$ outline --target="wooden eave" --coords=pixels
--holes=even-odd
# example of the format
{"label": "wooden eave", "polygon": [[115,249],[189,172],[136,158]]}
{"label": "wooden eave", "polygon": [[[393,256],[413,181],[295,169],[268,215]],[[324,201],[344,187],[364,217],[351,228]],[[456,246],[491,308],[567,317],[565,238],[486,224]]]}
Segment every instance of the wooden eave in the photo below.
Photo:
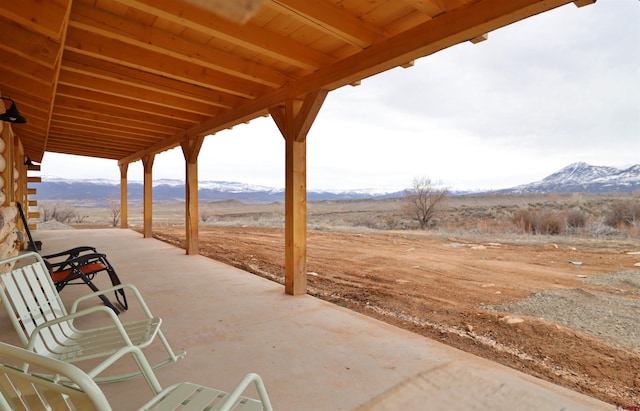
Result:
{"label": "wooden eave", "polygon": [[409,67],[413,61],[464,41],[480,41],[486,33],[565,4],[570,0],[271,0],[257,1],[256,10],[237,19],[238,9],[231,14],[202,8],[193,0],[160,1],[154,0],[26,0],[0,2],[0,94],[12,98],[28,122],[12,128],[23,144],[25,155],[40,163],[46,151],[118,160],[122,165],[177,146],[192,138],[212,134],[269,113],[272,108],[321,90],[333,90],[398,66]]}

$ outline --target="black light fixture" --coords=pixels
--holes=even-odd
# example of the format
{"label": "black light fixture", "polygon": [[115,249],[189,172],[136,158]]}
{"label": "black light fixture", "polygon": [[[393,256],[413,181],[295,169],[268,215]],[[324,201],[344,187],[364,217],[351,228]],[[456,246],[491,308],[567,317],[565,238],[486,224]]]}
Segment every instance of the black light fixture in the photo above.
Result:
{"label": "black light fixture", "polygon": [[21,115],[17,108],[16,109],[15,103],[12,99],[5,97],[0,97],[0,99],[5,100],[11,101],[11,106],[4,113],[0,114],[0,120],[6,122],[23,124],[27,122],[25,118]]}

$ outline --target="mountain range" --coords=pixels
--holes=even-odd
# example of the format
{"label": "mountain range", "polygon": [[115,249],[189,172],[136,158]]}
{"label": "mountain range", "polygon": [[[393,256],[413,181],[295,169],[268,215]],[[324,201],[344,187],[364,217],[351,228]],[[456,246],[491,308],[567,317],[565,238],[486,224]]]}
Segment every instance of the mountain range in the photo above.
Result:
{"label": "mountain range", "polygon": [[640,163],[627,168],[621,169],[613,167],[590,165],[584,162],[576,162],[550,175],[539,181],[502,190],[495,190],[494,193],[515,193],[519,194],[530,193],[569,192],[598,193],[619,192],[640,192]]}
{"label": "mountain range", "polygon": [[[487,191],[461,191],[451,190],[451,195],[474,194],[512,194],[566,192],[601,193],[614,192],[640,192],[640,163],[624,169],[604,166],[593,166],[581,161],[570,165],[550,175],[539,181],[510,188]],[[103,205],[112,199],[119,200],[120,192],[119,181],[105,180],[62,179],[44,176],[36,188],[38,201],[67,201],[85,205]],[[284,190],[280,189],[234,182],[212,181],[199,181],[199,201],[214,201],[234,199],[244,202],[269,202],[284,201]],[[403,191],[381,193],[372,190],[328,191],[309,190],[307,194],[308,201],[321,200],[362,199],[378,199],[404,196]],[[185,191],[184,180],[153,180],[153,200],[159,202],[169,202],[184,201]],[[143,182],[128,181],[128,199],[133,204],[142,202],[143,194]]]}

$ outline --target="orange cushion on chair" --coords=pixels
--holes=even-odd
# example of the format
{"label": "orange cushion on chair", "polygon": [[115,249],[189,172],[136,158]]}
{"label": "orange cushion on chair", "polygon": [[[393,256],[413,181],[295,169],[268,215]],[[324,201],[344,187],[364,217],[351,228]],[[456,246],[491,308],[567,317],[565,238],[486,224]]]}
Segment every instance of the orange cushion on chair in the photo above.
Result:
{"label": "orange cushion on chair", "polygon": [[[102,270],[106,269],[105,265],[101,263],[93,263],[85,265],[79,267],[81,272],[85,274],[90,274]],[[63,281],[68,278],[66,277],[72,272],[71,268],[66,270],[58,271],[51,274],[51,277],[54,282],[55,283]]]}

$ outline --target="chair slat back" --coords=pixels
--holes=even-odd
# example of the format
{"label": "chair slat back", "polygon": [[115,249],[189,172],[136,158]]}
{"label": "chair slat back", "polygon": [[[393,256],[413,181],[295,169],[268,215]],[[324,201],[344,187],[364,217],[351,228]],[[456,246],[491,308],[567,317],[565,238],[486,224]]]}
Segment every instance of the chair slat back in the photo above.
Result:
{"label": "chair slat back", "polygon": [[[37,326],[47,321],[53,320],[67,314],[66,310],[57,292],[42,258],[36,253],[28,253],[2,262],[22,259],[35,260],[35,262],[17,267],[11,271],[0,275],[0,297],[11,320],[22,342],[26,346]],[[69,323],[63,322],[56,326],[48,328],[39,333],[34,346],[36,352],[47,355],[49,345],[59,346],[60,342],[65,341],[72,332]]]}
{"label": "chair slat back", "polygon": [[[50,359],[14,346],[4,343],[0,343],[0,410],[90,410],[107,411],[112,410],[104,395],[96,384],[83,372],[74,366],[60,361]],[[31,370],[59,376],[64,378],[54,378],[31,374]]]}

